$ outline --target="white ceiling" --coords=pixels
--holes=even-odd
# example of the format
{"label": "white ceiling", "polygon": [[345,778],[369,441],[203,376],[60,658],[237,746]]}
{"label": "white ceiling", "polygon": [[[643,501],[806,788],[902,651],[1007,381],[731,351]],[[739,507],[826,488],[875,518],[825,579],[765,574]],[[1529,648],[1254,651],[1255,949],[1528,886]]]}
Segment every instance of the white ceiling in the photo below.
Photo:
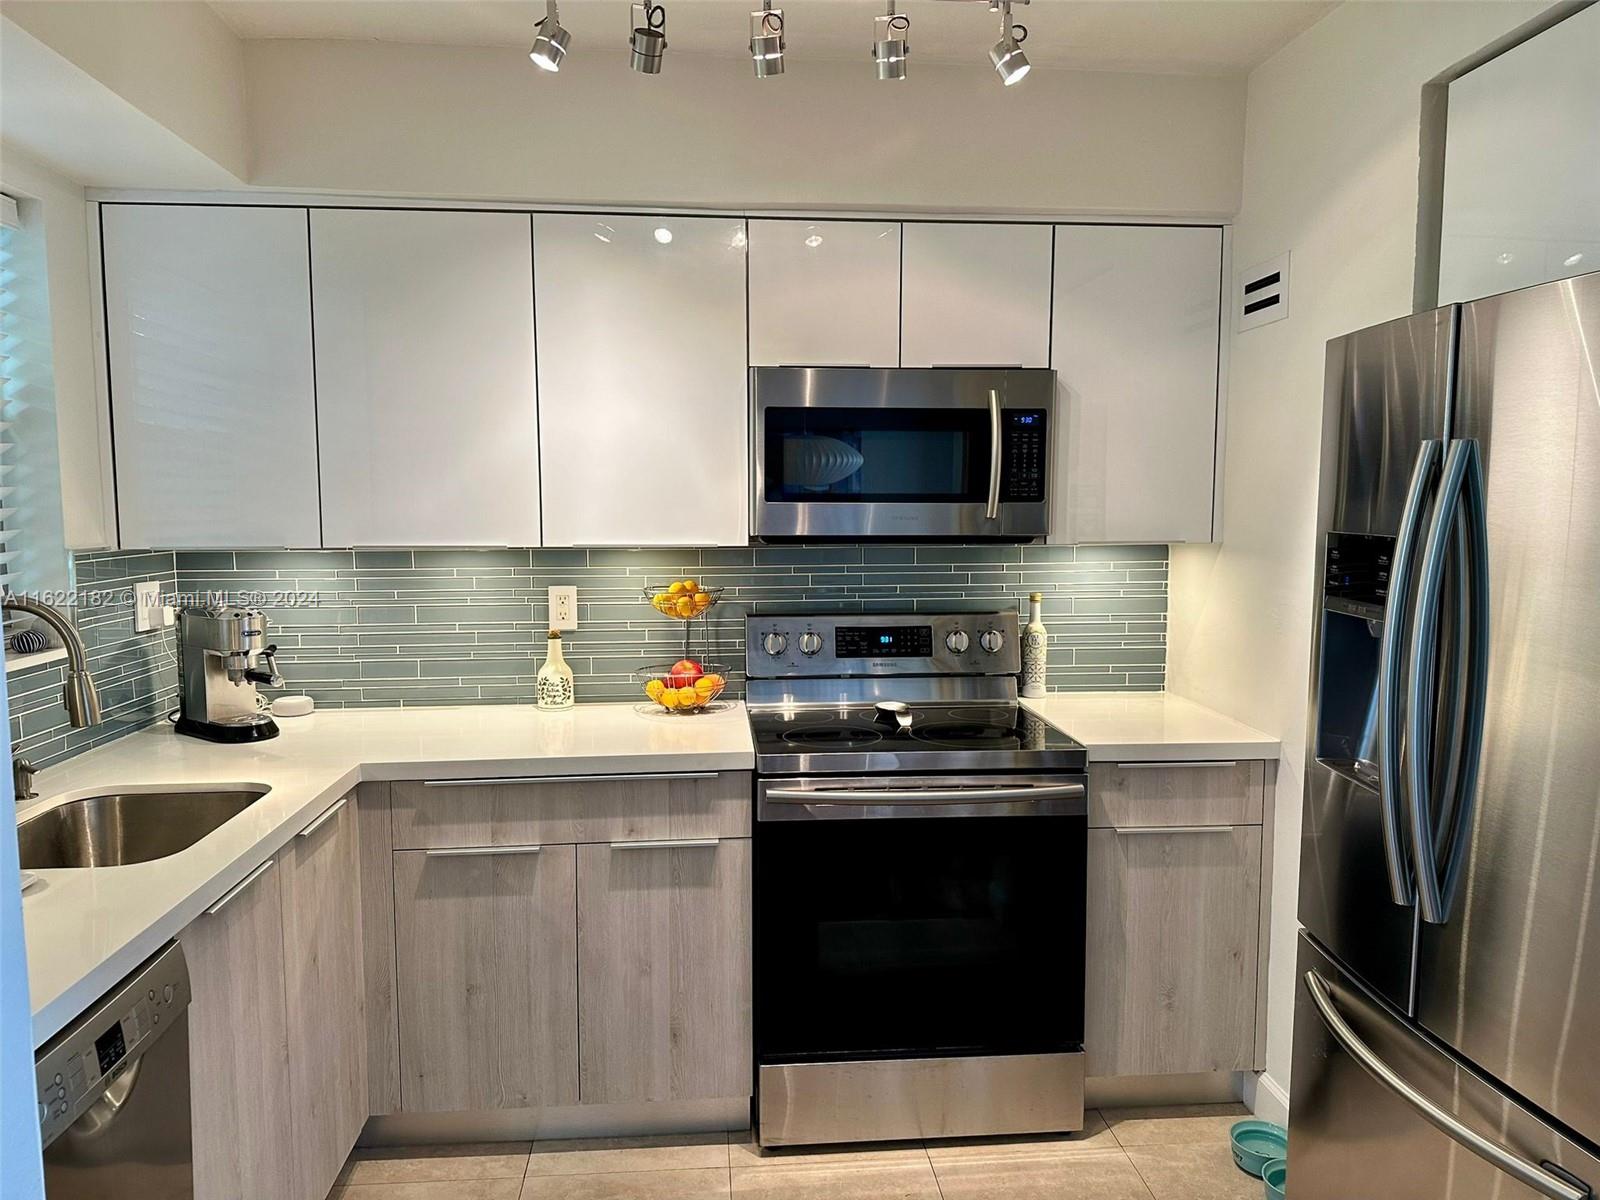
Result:
{"label": "white ceiling", "polygon": [[[1324,0],[1037,0],[1014,9],[1014,19],[1029,26],[1028,55],[1034,64],[1091,69],[1233,75],[1249,71],[1336,5]],[[431,45],[526,47],[545,8],[543,0],[209,0],[211,6],[240,37],[365,40]],[[885,9],[878,0],[777,0],[785,11],[790,70],[800,69],[806,59],[868,59],[873,17]],[[947,0],[901,0],[897,10],[910,16],[912,61],[966,61],[995,41],[1001,20],[982,3]],[[748,13],[760,0],[665,0],[670,52],[734,57],[748,54]],[[573,34],[573,60],[592,46],[620,50],[626,43],[630,7],[627,0],[566,0],[560,9],[562,22]]]}

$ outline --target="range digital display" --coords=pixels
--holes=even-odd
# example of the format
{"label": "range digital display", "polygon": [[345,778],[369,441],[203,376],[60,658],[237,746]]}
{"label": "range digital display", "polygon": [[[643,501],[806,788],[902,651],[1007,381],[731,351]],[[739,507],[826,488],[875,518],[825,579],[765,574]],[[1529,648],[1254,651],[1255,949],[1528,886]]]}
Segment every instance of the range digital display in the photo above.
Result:
{"label": "range digital display", "polygon": [[931,625],[886,627],[838,627],[836,631],[835,657],[840,659],[855,658],[880,658],[931,657],[933,650],[933,634]]}

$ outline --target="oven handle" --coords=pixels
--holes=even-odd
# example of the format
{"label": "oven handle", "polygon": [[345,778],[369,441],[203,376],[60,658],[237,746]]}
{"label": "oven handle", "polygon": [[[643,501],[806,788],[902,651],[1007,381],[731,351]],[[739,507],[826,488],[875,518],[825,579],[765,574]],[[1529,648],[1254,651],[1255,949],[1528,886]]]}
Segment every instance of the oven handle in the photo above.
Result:
{"label": "oven handle", "polygon": [[1002,463],[1001,424],[1001,403],[999,391],[990,388],[988,398],[991,432],[990,476],[985,518],[991,521],[998,519]]}
{"label": "oven handle", "polygon": [[773,788],[764,793],[764,799],[785,803],[870,806],[885,803],[929,803],[980,804],[1025,799],[1081,798],[1087,793],[1082,783],[1058,785],[1031,785],[968,789],[900,789],[856,788],[817,790]]}

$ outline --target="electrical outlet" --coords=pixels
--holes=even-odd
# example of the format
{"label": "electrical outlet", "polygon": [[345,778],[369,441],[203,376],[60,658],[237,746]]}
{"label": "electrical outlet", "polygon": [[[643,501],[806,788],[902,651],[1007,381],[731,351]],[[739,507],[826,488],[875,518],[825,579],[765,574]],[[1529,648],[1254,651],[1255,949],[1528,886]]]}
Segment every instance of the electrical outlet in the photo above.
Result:
{"label": "electrical outlet", "polygon": [[163,603],[159,581],[136,582],[135,589],[135,601],[134,624],[136,632],[149,632],[171,625],[175,622],[172,609]]}
{"label": "electrical outlet", "polygon": [[577,601],[577,588],[573,586],[553,586],[548,589],[549,629],[564,631],[576,630],[578,626]]}

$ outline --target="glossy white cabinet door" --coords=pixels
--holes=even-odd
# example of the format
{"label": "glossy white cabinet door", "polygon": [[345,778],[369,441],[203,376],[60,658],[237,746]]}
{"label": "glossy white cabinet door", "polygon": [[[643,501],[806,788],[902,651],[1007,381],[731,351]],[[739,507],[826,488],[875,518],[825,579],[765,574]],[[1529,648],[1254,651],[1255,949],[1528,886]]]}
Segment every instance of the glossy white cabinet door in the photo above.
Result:
{"label": "glossy white cabinet door", "polygon": [[540,546],[538,451],[530,219],[525,214],[318,208],[310,213],[324,542],[329,546],[418,545]]}
{"label": "glossy white cabinet door", "polygon": [[743,545],[748,543],[747,363],[744,221],[725,218],[540,214],[533,217],[545,546],[620,545],[634,546]]}
{"label": "glossy white cabinet door", "polygon": [[749,221],[749,361],[752,366],[858,366],[891,367],[899,365],[900,251],[901,224],[895,222],[775,220]]}
{"label": "glossy white cabinet door", "polygon": [[307,210],[300,208],[107,205],[101,208],[107,341],[121,547],[314,547],[320,545]]}
{"label": "glossy white cabinet door", "polygon": [[1050,542],[1209,542],[1213,535],[1213,494],[1216,454],[1222,234],[1216,227],[1146,227],[1081,225],[1057,227],[1052,353],[1057,379],[1054,497]]}
{"label": "glossy white cabinet door", "polygon": [[911,367],[946,366],[1001,366],[1044,367],[1049,365],[1051,286],[1051,228],[1045,225],[907,222],[903,230],[904,254],[901,365]]}

